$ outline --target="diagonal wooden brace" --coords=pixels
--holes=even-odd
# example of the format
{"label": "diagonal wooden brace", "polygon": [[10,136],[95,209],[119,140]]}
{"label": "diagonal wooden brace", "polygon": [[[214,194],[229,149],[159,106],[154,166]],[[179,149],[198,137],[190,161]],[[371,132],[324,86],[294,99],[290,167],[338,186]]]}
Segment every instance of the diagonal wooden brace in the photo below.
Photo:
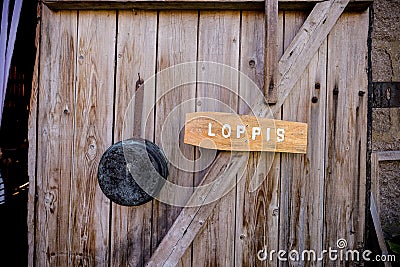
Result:
{"label": "diagonal wooden brace", "polygon": [[[271,108],[275,115],[280,109],[287,97],[313,57],[348,4],[349,0],[332,0],[316,4],[296,36],[287,49],[279,62],[279,70],[281,77],[278,84],[279,90],[276,104]],[[183,208],[180,214],[150,259],[146,266],[175,266],[192,242],[201,228],[209,217],[219,201],[215,201],[209,204],[201,206]],[[203,203],[207,203],[207,199],[211,199],[211,196],[220,190],[224,190],[229,182],[240,170],[246,166],[247,161],[247,157],[246,153],[234,153],[232,158],[231,153],[221,152],[216,158],[209,171],[205,176],[201,184],[208,184],[216,178],[223,176],[210,190],[206,191],[200,189],[194,192],[191,199],[202,199]],[[252,110],[256,116],[264,117],[268,111],[268,106],[265,104],[263,96],[252,106]]]}

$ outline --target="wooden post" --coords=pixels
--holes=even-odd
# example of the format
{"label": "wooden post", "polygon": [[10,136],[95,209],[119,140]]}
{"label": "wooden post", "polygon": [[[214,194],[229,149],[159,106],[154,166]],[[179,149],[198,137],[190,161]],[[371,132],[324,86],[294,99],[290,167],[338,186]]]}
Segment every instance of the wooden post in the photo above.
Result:
{"label": "wooden post", "polygon": [[277,93],[278,71],[278,0],[265,0],[265,47],[264,58],[265,56],[264,65],[264,93],[266,100],[267,104],[276,104],[278,95]]}

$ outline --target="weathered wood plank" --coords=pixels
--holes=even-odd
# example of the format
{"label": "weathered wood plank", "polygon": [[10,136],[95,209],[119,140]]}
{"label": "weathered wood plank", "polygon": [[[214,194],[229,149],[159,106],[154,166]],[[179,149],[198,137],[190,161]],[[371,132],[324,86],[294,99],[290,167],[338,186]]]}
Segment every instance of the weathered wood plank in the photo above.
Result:
{"label": "weathered wood plank", "polygon": [[[91,9],[127,9],[150,10],[184,10],[182,9],[191,10],[256,10],[260,11],[264,10],[265,6],[264,0],[224,0],[220,1],[214,0],[122,0],[118,1],[110,0],[45,0],[44,3],[52,9]],[[301,10],[306,11],[312,9],[315,4],[324,0],[279,0],[278,6],[280,10]],[[365,10],[372,4],[373,0],[352,0],[346,10],[353,11],[360,11]]]}
{"label": "weathered wood plank", "polygon": [[[114,138],[114,143],[132,137],[135,131],[132,126],[142,129],[141,137],[153,141],[154,133],[154,116],[152,112],[149,117],[141,120],[142,126],[130,124],[134,120],[135,101],[130,102],[135,95],[135,85],[138,78],[137,72],[144,80],[148,79],[154,75],[156,67],[157,12],[151,11],[118,11],[118,30],[115,107]],[[111,262],[111,266],[142,266],[151,256],[151,234],[152,202],[136,207],[124,207],[113,203],[112,208]],[[139,107],[145,110],[149,110],[154,106],[155,96],[155,83],[146,83],[145,90],[143,94],[144,103]]]}
{"label": "weathered wood plank", "polygon": [[278,0],[265,0],[265,47],[264,58],[265,56],[264,65],[264,93],[266,100],[267,104],[274,104],[277,102],[278,92],[277,93],[278,87],[278,77],[279,73],[278,68],[278,48],[279,50],[278,41]]}
{"label": "weathered wood plank", "polygon": [[[204,207],[184,208],[160,245],[148,263],[149,266],[165,262],[172,263],[177,262],[187,247],[191,242],[204,223],[204,217],[206,220],[217,203],[213,202]],[[331,20],[339,17],[343,10],[342,5],[330,5],[328,9],[324,3],[320,3],[315,6],[313,11],[307,19],[305,23],[311,24],[311,20],[321,26],[317,28],[311,27],[310,36],[315,31],[320,33],[317,40],[301,37],[303,33],[298,34],[291,44],[293,47],[305,41],[307,46],[316,41],[322,43],[335,23],[322,23],[324,19],[327,15]],[[314,47],[302,56],[297,58],[293,64],[288,64],[284,62],[280,62],[284,75],[280,79],[279,83],[282,87],[279,94],[277,104],[273,106],[272,110],[275,114],[279,113],[280,109],[286,98],[301,75],[296,68],[302,68],[302,65],[307,66],[310,61],[319,47]],[[231,177],[237,174],[238,170],[243,168],[242,164],[247,163],[247,157],[244,152],[240,155],[236,155],[229,160],[229,153],[220,153],[215,160],[209,171],[202,180],[202,184],[206,184],[215,179],[215,175],[221,175],[220,171],[225,165],[229,167],[224,171],[223,176]],[[205,195],[200,199],[212,199],[212,195],[217,194],[226,189],[225,187],[215,183],[214,188],[209,191],[205,192],[201,190],[195,191],[189,202],[192,202],[201,195]],[[264,99],[260,96],[255,98],[256,103],[252,107],[253,113],[258,116],[266,116],[269,110],[265,104]],[[294,80],[290,83],[281,81],[289,79],[289,75]],[[201,223],[195,223],[200,219]],[[319,12],[323,13],[321,17]]]}
{"label": "weathered wood plank", "polygon": [[[367,125],[367,98],[358,91],[367,91],[367,76],[366,72],[368,21],[368,11],[358,14],[345,14],[340,18],[328,37],[328,64],[327,88],[328,100],[327,109],[326,150],[326,179],[325,184],[324,247],[334,246],[339,238],[347,239],[347,248],[356,249],[363,245],[364,240],[365,202]],[[345,265],[344,261],[340,266]]]}
{"label": "weathered wood plank", "polygon": [[[34,266],[34,249],[36,245],[35,240],[35,228],[36,204],[35,206],[36,198],[35,196],[36,192],[36,160],[32,160],[37,158],[37,148],[38,134],[37,130],[38,110],[39,79],[40,49],[41,21],[39,20],[36,25],[35,42],[35,47],[36,51],[35,58],[34,69],[32,77],[32,88],[29,107],[30,106],[28,124],[28,141],[29,145],[28,150],[28,172],[29,181],[28,202],[27,219],[28,259],[28,266]],[[42,4],[37,4],[37,15],[41,17],[41,12]]]}
{"label": "weathered wood plank", "polygon": [[[264,182],[256,192],[249,192],[251,180],[259,162],[261,152],[254,152],[249,154],[246,170],[242,177],[238,177],[236,207],[235,254],[235,266],[258,266],[256,257],[252,257],[249,255],[257,255],[257,251],[266,244],[265,239],[267,237],[266,218],[269,218],[266,197],[267,189]],[[243,11],[242,16],[240,54],[240,71],[247,75],[257,86],[261,91],[264,85],[265,19],[265,13],[254,11]],[[239,114],[251,114],[248,101],[252,101],[255,97],[259,97],[259,93],[252,90],[247,90],[250,86],[244,81],[240,80],[239,89],[241,98],[239,100]]]}
{"label": "weathered wood plank", "polygon": [[[224,0],[220,1],[212,0],[124,0],[120,1],[104,0],[89,0],[85,1],[79,0],[46,0],[44,3],[53,9],[93,9],[91,8],[100,9],[146,9],[161,10],[170,9],[168,10],[176,9],[183,10],[181,9],[214,10],[233,10],[231,9],[240,10],[263,10],[265,5],[264,0]],[[324,0],[279,0],[280,7],[288,9],[293,8],[299,8],[310,9],[316,3],[323,1]]]}
{"label": "weathered wood plank", "polygon": [[[246,171],[238,182],[237,189],[236,214],[235,258],[236,266],[262,266],[266,264],[258,260],[256,256],[259,250],[264,249],[268,251],[274,250],[278,250],[278,233],[279,213],[277,213],[279,206],[279,199],[278,195],[279,187],[279,180],[280,154],[256,153],[251,153],[247,165]],[[242,12],[241,47],[241,63],[240,70],[256,83],[259,88],[263,88],[264,84],[264,45],[265,41],[264,16],[263,12],[253,12]],[[251,102],[257,95],[253,96],[254,92],[247,89],[248,85],[241,80],[240,85],[240,94],[245,101],[239,101],[239,114],[245,114],[249,113],[247,101]],[[279,43],[278,56],[280,57],[283,53],[283,12],[279,12],[278,16],[278,37]],[[276,267],[277,261],[275,259],[268,264]],[[255,182],[255,186],[261,184],[258,188],[254,188],[254,181],[257,177],[260,181]],[[276,114],[275,118],[280,118],[280,114]],[[271,156],[275,159],[270,164]]]}
{"label": "weathered wood plank", "polygon": [[[205,223],[204,229],[193,242],[193,266],[205,265],[218,266],[232,266],[234,261],[235,209],[235,190],[232,190],[223,197],[217,208],[215,213],[210,218],[213,223]],[[240,12],[236,11],[206,12],[201,11],[199,25],[198,57],[200,61],[211,61],[224,64],[232,67],[238,70],[239,58],[240,24]],[[197,111],[211,111],[238,112],[238,99],[237,95],[239,79],[237,73],[227,73],[222,69],[212,73],[207,72],[207,66],[204,66],[200,63],[198,69],[198,80],[222,81],[227,88],[207,84],[199,83],[197,87],[197,101],[202,104],[197,106]],[[201,155],[200,160],[207,157],[203,156],[210,151],[200,149]],[[220,101],[220,104],[209,100],[207,98]],[[199,182],[199,176],[197,176],[195,181]],[[235,179],[234,175],[228,179]],[[208,247],[203,245],[208,243]]]}
{"label": "weathered wood plank", "polygon": [[297,153],[306,153],[307,143],[307,124],[298,122],[277,120],[263,118],[247,115],[239,115],[231,113],[221,112],[195,112],[186,114],[185,131],[184,143],[210,149],[224,150],[231,151],[261,151]]}
{"label": "weathered wood plank", "polygon": [[70,202],[73,162],[74,111],[75,107],[74,101],[75,89],[75,69],[77,34],[77,12],[71,11],[53,12],[43,6],[42,17],[40,56],[40,62],[38,106],[38,124],[37,163],[36,184],[34,179],[31,186],[36,192],[37,197],[36,206],[36,223],[34,266],[65,266],[69,264],[71,255],[69,239],[69,231],[71,226],[70,217]]}
{"label": "weathered wood plank", "polygon": [[[157,75],[157,94],[155,132],[155,141],[165,152],[169,161],[173,163],[169,165],[169,181],[180,186],[193,187],[194,153],[194,148],[183,143],[183,138],[184,114],[195,111],[196,77],[196,65],[192,63],[184,73],[182,68],[170,75]],[[157,72],[177,64],[196,61],[197,55],[197,43],[198,11],[161,11],[159,17]],[[157,247],[180,212],[182,208],[155,201],[153,209],[153,249]],[[168,199],[172,202],[184,204],[190,196],[185,196],[183,192],[174,192],[162,191],[160,197]],[[191,266],[191,252],[190,247],[187,252],[181,259],[178,266]],[[192,81],[191,84],[176,86],[184,83],[186,81]]]}
{"label": "weathered wood plank", "polygon": [[[264,55],[265,49],[265,14],[260,11],[242,11],[241,45],[240,58],[240,70],[252,80],[260,91],[264,88],[264,63],[265,59]],[[255,98],[260,97],[260,92],[255,90],[248,90],[249,87],[255,85],[248,84],[249,80],[240,78],[239,90],[240,94],[239,105],[239,114],[248,114],[253,115],[251,108],[251,105]],[[279,17],[280,21],[278,22],[283,24],[282,17]],[[280,12],[281,16],[284,12]],[[279,32],[280,36],[283,33]],[[279,52],[282,53],[280,48]]]}
{"label": "weathered wood plank", "polygon": [[[279,248],[288,251],[294,250],[301,251],[305,249],[309,250],[322,251],[324,179],[325,173],[325,140],[324,135],[325,131],[326,111],[326,80],[327,42],[324,41],[306,69],[302,77],[295,86],[295,90],[289,95],[283,107],[283,119],[288,120],[293,120],[306,123],[309,125],[307,155],[282,154],[281,179],[280,237],[280,243]],[[296,34],[308,15],[303,12],[285,12],[285,47],[289,44]],[[316,266],[321,263],[308,261],[304,266]]]}
{"label": "weathered wood plank", "polygon": [[[239,60],[239,36],[240,14],[238,11],[209,11],[200,11],[198,57],[198,61],[210,61],[223,64],[237,69]],[[236,112],[238,103],[238,75],[235,71],[229,72],[224,71],[224,68],[212,68],[212,66],[200,62],[198,66],[198,80],[203,81],[218,82],[228,88],[223,88],[219,85],[199,83],[197,90],[197,111]],[[211,100],[219,101],[219,105],[215,105],[218,103]]]}
{"label": "weathered wood plank", "polygon": [[101,191],[97,182],[97,171],[99,161],[103,153],[112,143],[113,111],[115,46],[116,28],[116,11],[110,11],[80,11],[79,15],[77,65],[77,83],[74,137],[73,177],[70,196],[71,202],[71,232],[69,237],[71,241],[72,259],[71,265],[76,265],[90,266],[107,264],[109,259],[109,224],[110,202]]}
{"label": "weathered wood plank", "polygon": [[[291,206],[291,180],[281,174],[280,179],[280,185],[279,208],[279,248],[286,249],[288,248],[290,234],[289,213]],[[300,12],[286,12],[284,17],[285,25],[284,31],[283,44],[284,50],[286,50],[293,40],[307,17],[306,13],[298,11]],[[281,169],[285,170],[286,167],[282,164]],[[293,90],[292,94],[296,94],[297,90]],[[281,155],[281,162],[284,158],[284,155]],[[278,265],[283,265],[279,260]]]}

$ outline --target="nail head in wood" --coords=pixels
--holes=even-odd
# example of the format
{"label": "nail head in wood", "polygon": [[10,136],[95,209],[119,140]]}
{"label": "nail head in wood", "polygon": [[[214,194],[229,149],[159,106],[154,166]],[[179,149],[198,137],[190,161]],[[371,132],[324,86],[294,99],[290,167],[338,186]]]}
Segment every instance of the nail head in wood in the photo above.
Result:
{"label": "nail head in wood", "polygon": [[333,91],[333,95],[338,95],[339,94],[339,90],[336,86]]}
{"label": "nail head in wood", "polygon": [[140,73],[138,73],[138,80],[136,82],[136,89],[137,91],[144,82],[143,78],[140,77]]}

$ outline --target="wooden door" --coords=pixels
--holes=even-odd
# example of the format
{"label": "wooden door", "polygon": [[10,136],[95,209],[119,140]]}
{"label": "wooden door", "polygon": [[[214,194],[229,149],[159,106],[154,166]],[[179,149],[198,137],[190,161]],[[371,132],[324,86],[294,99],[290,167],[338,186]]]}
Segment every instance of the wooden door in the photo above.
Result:
{"label": "wooden door", "polygon": [[[196,209],[175,207],[155,200],[139,207],[124,207],[111,203],[102,193],[97,183],[97,165],[104,151],[111,145],[121,140],[125,112],[133,95],[138,72],[145,80],[170,66],[191,61],[212,61],[228,65],[250,77],[260,88],[264,88],[264,13],[256,0],[250,8],[239,1],[233,1],[233,8],[222,1],[220,6],[208,3],[207,10],[195,9],[189,4],[180,10],[158,5],[141,10],[123,9],[115,3],[99,2],[96,10],[87,10],[87,3],[79,1],[49,1],[49,6],[60,10],[52,10],[42,4],[38,43],[39,47],[30,115],[30,141],[29,258],[31,266],[142,266],[149,262],[151,266],[168,266],[172,263],[181,266],[257,266],[288,265],[275,257],[272,261],[260,261],[256,254],[261,250],[321,250],[337,246],[338,239],[346,239],[348,249],[363,248],[365,214],[367,110],[367,53],[368,11],[364,9],[337,15],[340,19],[311,17],[308,10],[280,10],[278,27],[281,85],[278,89],[278,102],[273,109],[275,118],[308,123],[308,152],[304,155],[276,153],[270,172],[261,165],[259,175],[267,177],[256,191],[248,192],[258,158],[265,159],[265,154],[251,153],[243,178],[232,172],[239,184],[220,200]],[[194,83],[165,93],[167,86],[184,73],[168,79],[159,79],[145,91],[144,107],[154,107],[142,137],[161,145],[160,133],[172,108],[187,100],[194,99],[183,111],[223,111],[224,107],[203,105],[195,100],[204,97],[215,97],[240,114],[248,113],[248,107],[225,91],[210,91],[203,85]],[[169,179],[175,183],[189,186],[198,185],[208,171],[196,172],[194,163],[191,169],[183,171],[171,165]],[[199,158],[199,149],[183,144],[183,136],[175,135],[178,125],[171,125],[168,142],[180,144],[182,155],[191,160]],[[333,14],[328,0],[317,14]],[[252,94],[238,83],[232,86],[240,95]],[[322,261],[305,261],[306,266],[322,265]],[[195,81],[199,70],[190,73]],[[130,1],[131,6],[139,5],[138,1]],[[183,113],[177,124],[183,124]],[[312,35],[322,27],[318,36]],[[264,102],[255,98],[255,104]],[[320,18],[321,24],[314,25]],[[323,28],[330,23],[333,27]]]}

